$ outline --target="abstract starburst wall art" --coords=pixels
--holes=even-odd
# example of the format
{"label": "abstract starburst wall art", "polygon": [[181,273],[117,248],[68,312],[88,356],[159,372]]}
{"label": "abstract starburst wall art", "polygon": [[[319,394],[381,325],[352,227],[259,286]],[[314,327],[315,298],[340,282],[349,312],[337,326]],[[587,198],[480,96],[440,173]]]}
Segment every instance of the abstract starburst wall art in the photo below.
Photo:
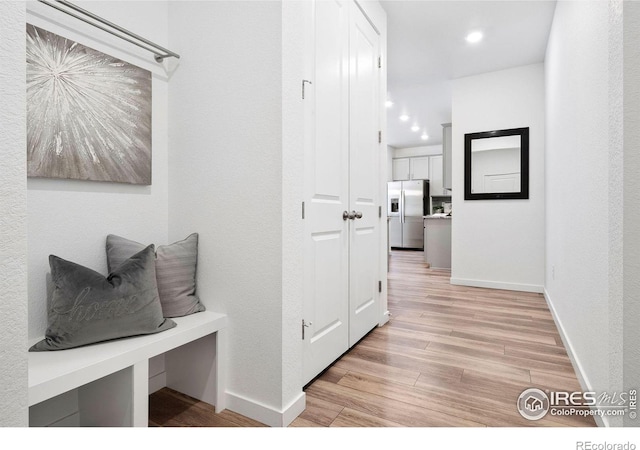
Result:
{"label": "abstract starburst wall art", "polygon": [[151,185],[152,80],[150,72],[63,37],[28,24],[27,29],[27,145],[28,177],[38,177],[104,181]]}

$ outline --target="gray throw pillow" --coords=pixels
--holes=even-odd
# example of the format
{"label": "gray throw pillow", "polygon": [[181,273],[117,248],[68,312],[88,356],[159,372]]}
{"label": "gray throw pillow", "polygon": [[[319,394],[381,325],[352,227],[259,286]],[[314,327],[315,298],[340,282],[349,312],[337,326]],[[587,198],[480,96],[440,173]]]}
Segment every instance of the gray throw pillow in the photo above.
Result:
{"label": "gray throw pillow", "polygon": [[125,261],[105,278],[100,273],[50,254],[49,260],[54,288],[51,304],[48,314],[48,326],[44,339],[32,346],[28,351],[61,350],[124,337],[156,333],[175,327],[176,323],[172,320],[163,318],[156,282],[154,246],[148,246]]}
{"label": "gray throw pillow", "polygon": [[[158,246],[156,253],[156,275],[159,294],[164,316],[169,317],[180,317],[206,310],[196,294],[196,278],[198,247],[198,233],[193,233],[183,240],[169,245]],[[130,256],[146,246],[145,245],[116,235],[108,235],[106,241],[106,249],[108,266],[110,271],[117,267]]]}

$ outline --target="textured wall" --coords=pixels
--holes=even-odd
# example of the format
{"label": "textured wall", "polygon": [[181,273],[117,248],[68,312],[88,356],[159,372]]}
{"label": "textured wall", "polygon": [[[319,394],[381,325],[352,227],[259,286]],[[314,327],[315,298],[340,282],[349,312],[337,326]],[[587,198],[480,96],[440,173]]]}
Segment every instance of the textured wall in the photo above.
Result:
{"label": "textured wall", "polygon": [[[640,387],[640,301],[640,276],[640,236],[638,225],[640,221],[640,153],[640,126],[640,63],[640,3],[636,2],[624,2],[624,176],[624,333],[623,362],[624,372],[623,388],[628,389]],[[627,415],[624,426],[640,426],[640,419],[631,420]]]}
{"label": "textured wall", "polygon": [[227,313],[230,319],[229,332],[228,390],[233,395],[278,411],[283,405],[282,369],[283,357],[283,264],[282,45],[282,5],[278,2],[217,1],[213,2],[175,2],[170,5],[170,44],[184,55],[170,82],[170,227],[170,236],[174,239],[194,230],[200,233],[198,279],[198,289],[204,303],[208,308]]}
{"label": "textured wall", "polygon": [[[466,284],[541,292],[544,279],[544,138],[545,134],[544,113],[544,75],[542,63],[458,79],[453,82],[452,151],[453,173],[452,200],[454,213],[452,224],[452,282]],[[488,200],[464,201],[464,134],[469,133],[519,127],[530,127],[529,158],[529,200]]]}
{"label": "textured wall", "polygon": [[[622,391],[624,382],[623,354],[624,334],[624,257],[625,253],[624,218],[626,214],[624,206],[625,198],[623,181],[625,133],[624,117],[623,48],[624,35],[623,24],[623,0],[611,0],[608,6],[608,129],[608,225],[608,317],[608,391]],[[622,426],[624,417],[608,417],[601,420],[601,424],[612,426]]]}
{"label": "textured wall", "polygon": [[[39,3],[30,2],[27,21],[35,25],[151,71],[153,103],[152,116],[152,186],[140,186],[112,183],[54,179],[28,179],[28,194],[29,338],[34,339],[42,336],[46,328],[46,314],[48,255],[54,254],[106,274],[105,238],[107,234],[114,233],[145,243],[167,244],[168,222],[168,110],[168,77],[163,67],[155,62],[152,54]],[[91,11],[163,46],[167,46],[168,20],[168,2],[148,1],[76,2]]]}
{"label": "textured wall", "polygon": [[301,394],[302,363],[301,352],[301,333],[299,321],[302,316],[303,268],[300,263],[303,259],[303,222],[300,218],[300,194],[303,190],[303,181],[300,175],[304,169],[302,152],[304,133],[304,105],[297,87],[301,79],[305,79],[304,72],[305,51],[303,38],[305,34],[304,22],[299,18],[304,17],[304,2],[294,2],[288,1],[282,3],[282,42],[283,56],[282,88],[283,122],[282,129],[283,149],[282,188],[282,256],[283,260],[282,275],[283,279],[282,320],[283,365],[282,378],[282,403],[284,407]]}
{"label": "textured wall", "polygon": [[0,306],[0,362],[0,427],[27,426],[27,303],[26,244],[26,163],[25,104],[25,7],[23,2],[0,2],[0,97],[2,106],[0,110],[0,159],[2,163],[0,181],[0,282],[1,301]]}
{"label": "textured wall", "polygon": [[620,369],[614,360],[619,357],[620,327],[611,327],[620,311],[615,305],[621,278],[620,184],[622,179],[619,129],[621,114],[615,103],[620,94],[617,80],[620,55],[610,51],[610,39],[617,39],[610,29],[615,23],[615,2],[563,2],[557,6],[546,55],[546,106],[547,118],[546,167],[547,184],[546,231],[546,270],[545,287],[575,358],[586,388],[598,390],[619,388]]}

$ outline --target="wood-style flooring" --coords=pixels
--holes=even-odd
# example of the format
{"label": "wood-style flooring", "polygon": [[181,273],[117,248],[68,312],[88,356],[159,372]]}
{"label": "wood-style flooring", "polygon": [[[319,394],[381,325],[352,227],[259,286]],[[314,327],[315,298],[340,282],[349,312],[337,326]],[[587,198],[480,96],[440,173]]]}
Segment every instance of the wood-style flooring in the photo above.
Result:
{"label": "wood-style flooring", "polygon": [[163,388],[149,396],[149,427],[257,427],[266,426],[261,423],[228,410],[216,414],[213,406],[168,388]]}
{"label": "wood-style flooring", "polygon": [[[376,328],[306,388],[306,409],[290,426],[297,427],[430,427],[596,426],[593,419],[573,416],[548,416],[538,421],[530,421],[521,417],[516,408],[517,398],[524,389],[535,386],[541,389],[580,391],[581,389],[543,296],[538,294],[449,285],[450,271],[431,269],[423,262],[423,252],[395,251],[391,253],[388,280],[388,306],[392,316],[385,326]],[[150,397],[150,426],[258,426],[262,424],[227,411],[214,415],[213,407],[164,388]]]}

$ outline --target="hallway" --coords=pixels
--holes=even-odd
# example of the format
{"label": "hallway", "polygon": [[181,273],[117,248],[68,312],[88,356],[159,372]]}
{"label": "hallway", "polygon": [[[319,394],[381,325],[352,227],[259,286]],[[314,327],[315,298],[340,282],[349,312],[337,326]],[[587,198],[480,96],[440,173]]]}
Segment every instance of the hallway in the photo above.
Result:
{"label": "hallway", "polygon": [[531,426],[596,426],[592,418],[547,416],[535,422],[522,418],[516,408],[517,398],[524,389],[531,387],[554,390],[581,390],[543,295],[449,285],[449,271],[429,269],[423,261],[423,252],[393,251],[390,260],[388,303],[392,317],[388,324],[374,330],[307,388],[307,409],[290,425],[293,426]]}
{"label": "hallway", "polygon": [[[393,251],[390,261],[388,303],[392,317],[387,325],[375,329],[309,386],[306,391],[306,410],[289,426],[300,427],[419,427],[584,426],[595,426],[593,419],[570,416],[548,416],[538,421],[529,421],[520,416],[516,408],[517,398],[524,389],[531,387],[553,390],[581,390],[543,296],[536,294],[449,285],[449,271],[426,268],[422,252]],[[150,396],[150,426],[258,426],[262,424],[228,411],[218,414],[208,405],[164,389]]]}

